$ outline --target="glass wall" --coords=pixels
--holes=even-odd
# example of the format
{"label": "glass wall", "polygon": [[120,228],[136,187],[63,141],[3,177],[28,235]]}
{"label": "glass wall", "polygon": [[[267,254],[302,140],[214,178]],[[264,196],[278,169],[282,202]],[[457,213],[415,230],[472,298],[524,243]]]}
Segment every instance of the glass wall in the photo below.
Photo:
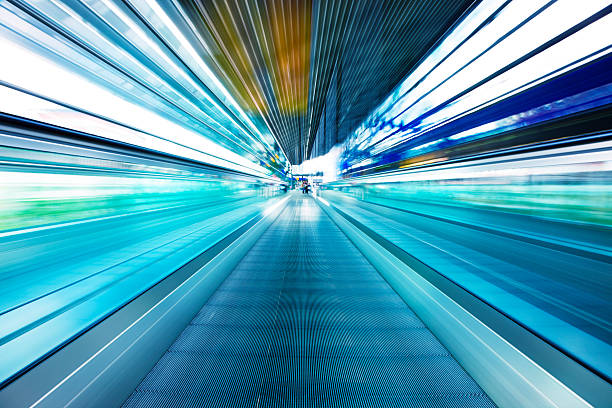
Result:
{"label": "glass wall", "polygon": [[407,254],[445,277],[605,378],[612,378],[612,278],[611,274],[612,252],[612,143],[608,141],[593,144],[499,157],[438,166],[345,179],[326,184],[320,194],[325,200],[398,247]]}
{"label": "glass wall", "polygon": [[[104,318],[266,210],[280,199],[281,189],[278,181],[161,158],[157,161],[145,156],[131,156],[119,151],[79,147],[74,144],[43,142],[6,133],[0,136],[2,144],[14,144],[0,149],[0,278],[0,354],[4,357],[0,369],[0,382],[9,379]],[[26,143],[28,148],[14,146]]]}

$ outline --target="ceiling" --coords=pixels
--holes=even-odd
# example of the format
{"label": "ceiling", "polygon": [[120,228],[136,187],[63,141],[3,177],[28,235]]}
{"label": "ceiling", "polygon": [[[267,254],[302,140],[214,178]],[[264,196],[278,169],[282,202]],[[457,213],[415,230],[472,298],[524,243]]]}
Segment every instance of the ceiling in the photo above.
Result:
{"label": "ceiling", "polygon": [[345,139],[403,78],[472,4],[473,0],[430,1],[424,0],[353,1],[275,0],[180,0],[180,8],[207,50],[206,61],[245,111],[257,124],[269,129],[292,164],[298,164],[310,157],[323,112],[333,108],[336,114],[323,116],[336,130],[335,142]]}

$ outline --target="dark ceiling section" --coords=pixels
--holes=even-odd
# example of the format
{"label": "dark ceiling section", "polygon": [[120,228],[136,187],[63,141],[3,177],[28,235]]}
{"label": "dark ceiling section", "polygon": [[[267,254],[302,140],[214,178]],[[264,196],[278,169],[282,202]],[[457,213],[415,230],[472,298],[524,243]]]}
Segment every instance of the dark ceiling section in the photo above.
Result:
{"label": "dark ceiling section", "polygon": [[436,1],[420,0],[375,1],[371,0],[320,1],[314,0],[227,0],[221,1],[183,0],[182,5],[209,51],[210,64],[245,111],[257,122],[267,127],[280,144],[291,163],[298,164],[309,157],[324,153],[335,143],[344,140],[409,72],[471,4],[473,0]]}
{"label": "dark ceiling section", "polygon": [[[348,22],[341,26],[341,46],[336,48],[339,54],[333,67],[332,80],[328,82],[323,104],[312,103],[310,107],[315,121],[322,117],[310,130],[307,152],[309,157],[324,154],[335,144],[344,140],[384,99],[393,89],[416,65],[471,5],[475,1],[432,1],[423,0],[401,1],[371,1],[337,2],[350,10]],[[320,32],[328,30],[326,23],[315,28]],[[324,7],[322,1],[318,8]]]}

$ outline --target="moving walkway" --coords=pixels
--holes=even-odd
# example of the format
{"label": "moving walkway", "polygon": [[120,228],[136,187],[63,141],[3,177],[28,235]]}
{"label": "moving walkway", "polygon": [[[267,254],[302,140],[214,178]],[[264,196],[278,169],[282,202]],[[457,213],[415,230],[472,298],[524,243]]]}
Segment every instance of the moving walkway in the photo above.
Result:
{"label": "moving walkway", "polygon": [[[609,382],[453,282],[422,268],[393,248],[393,237],[378,234],[354,218],[367,211],[332,194],[314,197],[293,192],[266,200],[264,205],[246,207],[243,222],[235,222],[233,231],[137,296],[3,383],[0,393],[0,406],[103,406],[146,407],[163,406],[367,406],[487,407],[496,406],[606,406],[611,391]],[[372,215],[374,222],[384,222]]]}
{"label": "moving walkway", "polygon": [[321,209],[311,197],[295,196],[194,318],[125,403],[124,407],[191,406],[455,406],[492,407],[493,403],[415,314]]}

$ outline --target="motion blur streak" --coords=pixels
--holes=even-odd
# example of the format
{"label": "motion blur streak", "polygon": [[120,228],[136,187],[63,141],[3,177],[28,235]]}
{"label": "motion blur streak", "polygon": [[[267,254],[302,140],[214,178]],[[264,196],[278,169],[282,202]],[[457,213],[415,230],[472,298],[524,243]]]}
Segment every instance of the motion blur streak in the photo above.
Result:
{"label": "motion blur streak", "polygon": [[[446,36],[345,141],[328,154],[303,163],[299,169],[319,168],[324,180],[329,180],[329,167],[335,168],[338,180],[324,184],[320,195],[355,220],[486,302],[610,380],[612,374],[612,350],[612,280],[609,273],[612,260],[612,148],[610,136],[612,93],[612,46],[609,33],[612,6],[607,1],[579,2],[516,1],[504,3],[483,0]],[[319,134],[315,143],[326,146],[325,134]]]}
{"label": "motion blur streak", "polygon": [[[92,325],[202,252],[276,202],[277,185],[248,175],[230,174],[194,165],[165,163],[123,153],[112,153],[62,144],[27,140],[28,148],[4,147],[1,155],[0,192],[3,198],[0,207],[0,240],[2,263],[0,293],[0,351],[3,355],[0,377],[6,379]],[[13,134],[3,136],[15,145],[17,140],[26,141]]]}
{"label": "motion blur streak", "polygon": [[612,7],[610,0],[222,0],[0,0],[0,406],[131,406],[425,406],[429,407],[610,406],[612,387]]}
{"label": "motion blur streak", "polygon": [[[325,190],[322,196],[410,253],[420,253],[419,259],[599,372],[612,378],[612,360],[601,356],[612,355],[612,283],[610,279],[612,208],[612,149],[609,141],[610,107],[612,100],[610,27],[612,23],[607,2],[566,2],[546,3],[513,1],[500,11],[483,2],[447,36],[345,143],[339,167],[343,179],[325,187],[345,194]],[[489,17],[488,24],[478,25]]]}
{"label": "motion blur streak", "polygon": [[611,293],[608,272],[611,258],[610,231],[612,224],[612,161],[610,141],[581,146],[510,155],[421,169],[353,178],[330,183],[321,195],[349,214],[412,254],[419,253],[422,261],[551,341],[604,373],[611,373],[610,359],[600,357],[611,353],[612,323],[609,316]]}
{"label": "motion blur streak", "polygon": [[[514,1],[499,10],[490,6],[496,2],[483,2],[447,36],[444,40],[396,89],[345,142],[345,152],[341,161],[341,170],[344,175],[362,174],[368,172],[394,169],[430,161],[469,156],[487,151],[539,143],[606,129],[612,97],[612,87],[609,74],[612,62],[608,28],[612,23],[608,1],[593,1],[585,4],[569,1],[552,2]],[[577,133],[577,123],[585,123]],[[536,126],[547,122],[545,128]]]}
{"label": "motion blur streak", "polygon": [[[38,2],[3,2],[0,6],[0,50],[6,58],[0,69],[2,83],[2,111],[9,113],[184,157],[235,169],[246,169],[261,175],[270,172],[261,168],[262,163],[284,171],[284,161],[279,159],[280,149],[270,136],[265,136],[244,114],[205,64],[199,59],[179,30],[172,30],[173,22],[159,27],[171,33],[155,33],[124,6],[108,2],[88,3],[42,1]],[[180,50],[192,50],[189,59],[179,60],[170,48],[159,37],[181,46]],[[151,14],[154,3],[150,3],[142,13]]]}

